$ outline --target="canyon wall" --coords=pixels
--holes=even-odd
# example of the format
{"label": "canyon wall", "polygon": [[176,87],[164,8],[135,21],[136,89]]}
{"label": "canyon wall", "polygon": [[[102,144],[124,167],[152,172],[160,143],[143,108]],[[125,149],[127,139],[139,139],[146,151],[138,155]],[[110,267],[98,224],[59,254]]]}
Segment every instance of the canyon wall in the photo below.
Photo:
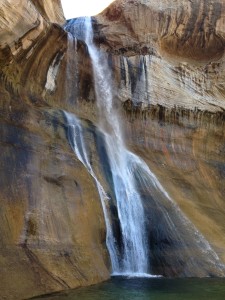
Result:
{"label": "canyon wall", "polygon": [[[76,113],[83,121],[93,163],[99,176],[103,180],[105,189],[110,192],[110,188],[104,180],[104,172],[99,166],[97,143],[97,117],[91,63],[86,45],[65,31],[62,26],[65,21],[59,1],[2,0],[0,12],[0,61],[1,141],[2,155],[0,161],[1,168],[0,253],[1,278],[0,283],[1,299],[21,299],[51,292],[95,283],[109,278],[110,266],[105,243],[105,225],[99,196],[93,179],[72,151],[67,140],[67,125],[61,109]],[[125,141],[129,148],[145,160],[174,201],[189,219],[206,238],[219,257],[221,264],[225,262],[225,217],[224,199],[225,191],[225,117],[224,56],[225,34],[225,9],[223,1],[198,0],[136,1],[120,0],[115,2],[101,14],[93,18],[96,45],[108,52],[109,64],[113,72],[115,88],[115,104],[119,106],[125,134]],[[165,235],[153,238],[151,246],[154,271],[165,276],[192,276],[191,271],[184,274],[180,263],[173,257],[178,253],[182,255],[184,249],[177,247],[176,241],[170,242]],[[149,222],[149,235],[156,236],[160,228],[150,222],[160,223],[160,213],[145,199],[146,210],[154,210],[155,216]],[[155,254],[160,244],[166,250],[162,255]],[[201,266],[197,265],[194,276],[202,276]],[[221,276],[220,271],[213,270],[208,275]],[[171,261],[163,261],[162,256],[169,257],[173,253]],[[190,254],[196,255],[190,242]]]}
{"label": "canyon wall", "polygon": [[[109,278],[110,272],[109,260],[105,244],[105,224],[101,204],[94,180],[73,153],[67,139],[67,127],[61,107],[66,107],[66,80],[65,80],[68,40],[67,34],[59,24],[63,24],[64,20],[59,1],[27,1],[1,1],[0,18],[0,99],[1,103],[0,112],[1,149],[0,168],[0,201],[1,205],[0,216],[0,299],[22,299],[51,292],[97,283]],[[83,44],[78,46],[82,54],[81,58],[83,62],[88,55]],[[94,141],[94,135],[89,134],[89,139]],[[89,121],[88,127],[90,132],[93,128]],[[80,70],[81,78],[84,71]]]}
{"label": "canyon wall", "polygon": [[118,95],[123,102],[129,99],[146,107],[150,104],[158,104],[170,108],[177,106],[192,110],[197,109],[215,112],[224,110],[224,80],[225,76],[224,67],[225,23],[225,5],[223,1],[190,1],[186,0],[180,1],[146,1],[116,1],[100,15],[96,17],[96,41],[107,51],[116,57],[114,63],[118,79],[122,88]]}

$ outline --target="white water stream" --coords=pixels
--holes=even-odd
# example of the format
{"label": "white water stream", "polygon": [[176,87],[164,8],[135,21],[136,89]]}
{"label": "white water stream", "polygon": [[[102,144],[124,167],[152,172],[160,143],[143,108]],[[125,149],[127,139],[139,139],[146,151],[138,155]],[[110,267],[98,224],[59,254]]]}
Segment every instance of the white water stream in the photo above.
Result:
{"label": "white water stream", "polygon": [[123,248],[123,255],[119,269],[114,269],[113,273],[122,273],[131,274],[129,273],[143,274],[148,272],[148,254],[146,232],[144,211],[141,199],[136,187],[134,176],[129,167],[132,160],[135,159],[135,155],[129,152],[124,144],[118,115],[113,105],[113,96],[111,76],[106,57],[96,47],[93,42],[93,34],[91,18],[85,18],[86,36],[85,41],[88,46],[93,65],[96,97],[99,111],[99,120],[100,126],[105,135],[105,141],[109,158],[117,204],[118,215],[122,232]]}
{"label": "white water stream", "polygon": [[[99,114],[99,126],[103,132],[112,174],[114,190],[116,198],[118,214],[122,233],[122,240],[123,246],[122,257],[119,257],[114,245],[109,240],[113,240],[109,217],[106,209],[104,208],[107,228],[107,233],[110,238],[107,238],[107,243],[110,254],[112,265],[112,270],[114,274],[120,275],[124,274],[129,275],[133,274],[140,275],[147,274],[149,267],[144,211],[141,198],[136,188],[135,180],[134,176],[129,167],[132,160],[135,159],[135,155],[129,152],[124,145],[120,123],[116,112],[113,107],[113,100],[112,83],[109,68],[107,64],[107,60],[104,56],[95,46],[93,42],[93,34],[91,22],[91,18],[86,17],[84,23],[85,33],[85,41],[88,46],[89,52],[93,63],[93,67],[95,84],[95,90]],[[84,142],[82,141],[83,147],[83,156],[77,152],[78,147],[73,142],[73,147],[78,157],[85,165],[91,174],[95,179],[103,205],[105,201],[105,193],[93,172],[87,158],[85,151]],[[82,140],[81,132],[79,125],[74,124],[70,126],[76,127]],[[71,118],[69,119],[67,114],[67,120],[71,125]]]}
{"label": "white water stream", "polygon": [[108,199],[107,195],[97,177],[91,165],[89,157],[87,152],[87,148],[83,136],[84,136],[83,131],[82,125],[78,118],[71,114],[65,112],[66,119],[69,125],[68,136],[69,142],[77,157],[81,161],[88,171],[91,176],[93,177],[96,184],[101,201],[102,206],[106,225],[106,243],[111,257],[112,269],[119,269],[118,258],[117,260],[118,255],[113,235],[111,224],[110,215],[107,209],[107,203]]}

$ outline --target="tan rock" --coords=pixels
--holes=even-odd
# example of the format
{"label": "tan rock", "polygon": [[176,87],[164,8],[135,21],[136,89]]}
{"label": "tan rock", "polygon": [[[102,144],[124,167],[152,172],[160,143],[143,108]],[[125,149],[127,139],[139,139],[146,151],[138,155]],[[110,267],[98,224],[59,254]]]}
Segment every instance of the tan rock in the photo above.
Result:
{"label": "tan rock", "polygon": [[189,109],[197,108],[201,110],[218,111],[225,109],[224,86],[225,75],[224,70],[224,47],[225,43],[224,36],[225,29],[224,24],[224,13],[225,9],[223,1],[185,1],[132,1],[124,0],[115,2],[101,14],[96,17],[96,38],[104,49],[113,54],[116,77],[121,88],[118,94],[121,101],[132,99],[134,103],[141,103],[145,107],[151,104],[158,104],[171,108],[177,106]]}
{"label": "tan rock", "polygon": [[88,285],[102,281],[109,277],[109,265],[105,245],[105,225],[99,196],[93,179],[71,150],[66,137],[67,131],[62,114],[57,111],[42,109],[37,110],[24,107],[22,111],[14,109],[10,112],[1,110],[2,119],[0,128],[1,132],[1,147],[3,151],[1,158],[1,191],[0,195],[1,207],[0,228],[1,244],[0,259],[2,279],[0,283],[1,297],[9,299],[19,299],[80,286]]}
{"label": "tan rock", "polygon": [[[0,146],[2,150],[1,163],[0,200],[1,204],[0,239],[0,260],[1,272],[0,288],[3,299],[21,299],[60,290],[97,283],[108,279],[110,267],[105,244],[105,224],[99,196],[93,179],[75,156],[67,140],[67,130],[63,114],[56,107],[69,107],[69,101],[75,93],[70,85],[66,86],[65,76],[70,70],[65,60],[71,61],[67,52],[69,41],[66,33],[59,25],[48,21],[63,23],[63,16],[59,2],[33,2],[25,1],[2,1],[0,13],[0,65],[1,125],[0,123],[1,139]],[[82,63],[79,68],[81,78],[91,71],[85,71],[83,66],[86,56],[86,64],[90,63],[88,56],[83,53],[84,45],[80,42],[77,50]],[[54,105],[57,109],[51,110],[50,105]],[[55,10],[51,11],[53,5]]]}
{"label": "tan rock", "polygon": [[42,1],[44,0],[31,0],[35,6],[37,8],[44,18],[48,19],[46,20],[52,23],[56,23],[62,25],[64,25],[65,21],[66,21],[63,13],[62,5],[60,0]]}
{"label": "tan rock", "polygon": [[[225,262],[224,249],[225,242],[224,237],[225,222],[224,221],[224,191],[225,178],[224,173],[225,169],[224,152],[224,115],[220,113],[213,115],[208,112],[203,112],[199,111],[193,112],[176,109],[172,110],[161,107],[155,107],[149,114],[141,112],[141,110],[126,110],[126,118],[123,117],[128,146],[136,153],[144,159],[147,163],[169,195],[178,205],[182,211],[203,235],[218,255],[223,263]],[[150,206],[149,219],[154,219],[155,222],[149,226],[149,230],[157,233],[158,228],[164,221],[151,198],[145,199],[146,206]],[[176,270],[182,272],[185,270],[185,265],[179,269],[179,253],[174,250],[168,253],[164,252],[161,261],[165,257],[169,256],[165,261],[165,265],[170,265],[171,254],[173,257],[171,267],[167,272],[171,272],[171,277]],[[163,248],[164,242],[166,247],[170,247],[168,242],[170,238],[166,241],[158,233],[159,237],[151,237]],[[163,205],[163,203],[159,195],[155,195],[152,189],[152,196]],[[191,238],[189,238],[190,250],[194,259],[196,252],[191,246]],[[173,221],[173,210],[166,208]],[[202,266],[196,269],[201,277]],[[187,234],[183,233],[183,239],[187,238]],[[160,268],[160,264],[154,268]],[[162,274],[166,271],[161,269]],[[183,232],[180,226],[179,231]],[[169,203],[164,204],[169,207]]]}
{"label": "tan rock", "polygon": [[173,0],[164,1],[134,0],[120,0],[112,3],[104,12],[97,16],[97,21],[104,24],[101,29],[102,34],[108,37],[106,44],[114,50],[119,49],[119,47],[128,48],[134,48],[136,45],[140,50],[142,45],[149,47],[153,46],[157,48],[156,50],[160,52],[164,51],[169,54],[187,59],[208,61],[208,59],[217,58],[224,53],[224,34],[225,30],[224,25],[224,2],[219,0],[210,1],[206,0],[198,0],[193,2],[188,0],[183,0],[179,1]]}

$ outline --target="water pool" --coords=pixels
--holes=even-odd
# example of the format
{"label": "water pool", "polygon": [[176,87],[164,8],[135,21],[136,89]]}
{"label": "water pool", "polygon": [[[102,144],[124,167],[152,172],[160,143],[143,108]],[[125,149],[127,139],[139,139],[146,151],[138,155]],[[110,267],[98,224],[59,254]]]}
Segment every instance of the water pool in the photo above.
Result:
{"label": "water pool", "polygon": [[208,278],[200,279],[176,279],[154,278],[127,278],[115,277],[104,283],[93,286],[44,296],[32,299],[59,300],[74,300],[78,299],[85,300],[131,300],[205,300],[225,300],[225,278],[221,279]]}

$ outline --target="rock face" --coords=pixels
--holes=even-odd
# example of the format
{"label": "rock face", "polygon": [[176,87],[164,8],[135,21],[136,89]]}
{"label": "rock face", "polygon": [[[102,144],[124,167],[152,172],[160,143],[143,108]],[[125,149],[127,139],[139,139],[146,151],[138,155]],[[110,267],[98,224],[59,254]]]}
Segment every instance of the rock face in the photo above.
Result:
{"label": "rock face", "polygon": [[114,62],[119,83],[122,88],[118,95],[123,102],[130,98],[136,103],[140,103],[146,107],[150,104],[158,104],[172,108],[176,106],[182,107],[192,110],[196,107],[201,110],[216,111],[223,111],[225,107],[224,95],[224,72],[225,18],[225,6],[224,1],[190,1],[186,0],[180,1],[146,1],[116,1],[100,15],[96,17],[96,32],[98,32],[96,39],[109,53],[116,54]]}
{"label": "rock face", "polygon": [[32,110],[29,106],[22,109],[13,109],[9,112],[1,110],[1,145],[2,149],[1,166],[1,251],[0,259],[1,267],[1,299],[20,299],[50,292],[100,282],[109,276],[107,257],[105,250],[105,229],[101,206],[93,180],[82,165],[75,157],[68,144],[66,136],[66,129],[63,117],[58,111],[44,109]]}
{"label": "rock face", "polygon": [[[105,227],[102,209],[95,183],[86,170],[73,153],[67,140],[67,126],[60,107],[67,105],[65,96],[67,90],[65,84],[60,85],[68,69],[66,62],[67,56],[66,51],[69,43],[66,32],[55,22],[62,24],[64,19],[58,1],[32,1],[2,1],[0,13],[0,59],[1,69],[0,73],[1,117],[0,125],[1,137],[0,145],[2,154],[0,161],[1,169],[0,184],[1,188],[0,197],[1,206],[0,217],[0,299],[22,299],[59,290],[92,284],[105,280],[109,277],[109,261],[105,245]],[[81,51],[83,64],[86,56],[83,44],[79,44],[77,52]],[[84,71],[80,70],[81,79]],[[56,8],[53,12],[50,7]]]}
{"label": "rock face", "polygon": [[[113,51],[132,52],[132,48],[137,49],[144,54],[151,51],[151,48],[156,51],[185,59],[205,61],[217,59],[223,55],[224,51],[224,2],[219,0],[212,1],[204,0],[205,1],[198,0],[194,2],[187,0],[145,1],[147,0],[125,0],[121,1],[116,1],[100,15],[97,18],[98,22],[104,22],[104,27],[102,27],[102,33],[106,38],[106,43]],[[113,21],[112,26],[106,26]]]}
{"label": "rock face", "polygon": [[[137,112],[126,112],[126,135],[129,147],[146,161],[165,189],[187,217],[204,236],[218,255],[224,264],[225,259],[224,254],[224,232],[225,228],[224,215],[224,187],[225,181],[224,172],[225,168],[224,155],[224,121],[219,114],[215,114],[194,112],[174,111],[158,108],[147,115]],[[185,256],[185,250],[176,245],[177,238],[171,238],[172,234],[168,226],[163,227],[167,211],[173,222],[174,216],[174,211],[168,202],[164,203],[159,195],[152,190],[152,198],[144,198],[149,217],[149,234],[152,240],[151,248],[153,267],[159,273],[172,276],[182,276],[189,262],[188,259],[181,263]],[[192,238],[183,233],[184,240],[188,241],[192,259],[194,259],[196,251],[192,245]],[[202,276],[203,265],[195,268],[195,276]],[[143,190],[143,195],[148,194],[148,187],[147,191]],[[178,231],[182,232],[181,226],[177,226]],[[162,203],[161,208],[157,206]]]}
{"label": "rock face", "polygon": [[66,21],[64,16],[63,14],[61,2],[60,0],[45,1],[39,0],[31,0],[31,1],[38,10],[39,12],[46,20],[51,22],[52,23],[56,23],[62,25],[64,25],[65,21]]}
{"label": "rock face", "polygon": [[[67,128],[62,109],[73,112],[83,119],[86,129],[85,137],[89,145],[93,164],[108,191],[110,187],[104,177],[98,156],[97,129],[93,124],[97,119],[91,63],[86,45],[60,27],[64,22],[60,1],[2,0],[0,12],[0,115],[1,145],[0,216],[0,287],[2,299],[20,299],[64,289],[96,283],[109,278],[110,270],[109,259],[105,244],[105,227],[102,209],[94,180],[72,152],[67,140]],[[126,145],[147,162],[173,200],[193,224],[205,237],[220,259],[221,264],[225,263],[224,215],[225,175],[225,115],[225,75],[224,71],[225,17],[224,1],[189,0],[145,1],[118,0],[93,20],[96,43],[108,54],[115,81],[116,98],[121,108]],[[188,276],[223,275],[217,267],[206,274],[202,265],[196,265],[196,270],[188,270],[189,264],[184,262],[184,250],[176,239],[160,226],[164,221],[161,211],[171,212],[166,202],[161,210],[157,208],[158,194],[152,194],[150,199],[146,199],[147,188],[142,191],[146,210],[149,214],[148,222],[152,267],[153,272],[167,276]],[[188,251],[191,256],[197,256],[190,239]]]}

